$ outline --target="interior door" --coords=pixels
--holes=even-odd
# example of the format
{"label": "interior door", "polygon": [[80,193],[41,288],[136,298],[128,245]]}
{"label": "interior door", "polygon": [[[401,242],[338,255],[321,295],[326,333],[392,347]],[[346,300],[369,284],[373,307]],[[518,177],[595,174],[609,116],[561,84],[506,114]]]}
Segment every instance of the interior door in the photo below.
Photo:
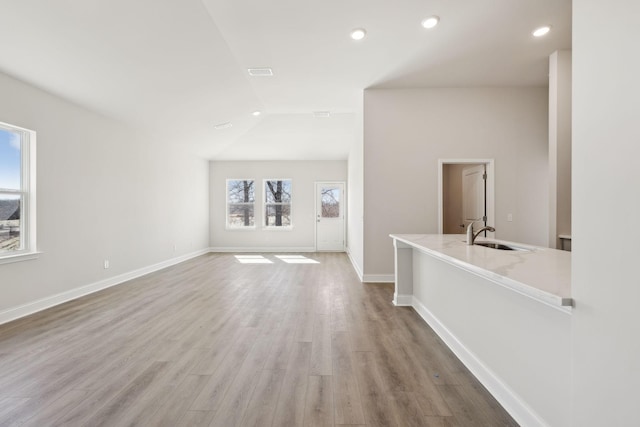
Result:
{"label": "interior door", "polygon": [[462,195],[463,219],[465,227],[472,222],[480,222],[486,226],[486,172],[484,163],[479,165],[474,165],[464,168],[462,172]]}
{"label": "interior door", "polygon": [[345,251],[345,246],[344,240],[345,232],[345,210],[344,183],[328,182],[320,182],[316,184],[316,250],[321,251]]}

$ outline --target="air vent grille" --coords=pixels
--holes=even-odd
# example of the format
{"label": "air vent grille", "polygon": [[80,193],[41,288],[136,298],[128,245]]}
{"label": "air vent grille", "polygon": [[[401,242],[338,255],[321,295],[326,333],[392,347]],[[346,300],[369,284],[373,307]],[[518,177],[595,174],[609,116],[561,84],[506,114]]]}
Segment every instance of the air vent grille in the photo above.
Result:
{"label": "air vent grille", "polygon": [[248,72],[250,76],[261,77],[266,77],[273,76],[273,70],[270,68],[250,68],[249,67]]}

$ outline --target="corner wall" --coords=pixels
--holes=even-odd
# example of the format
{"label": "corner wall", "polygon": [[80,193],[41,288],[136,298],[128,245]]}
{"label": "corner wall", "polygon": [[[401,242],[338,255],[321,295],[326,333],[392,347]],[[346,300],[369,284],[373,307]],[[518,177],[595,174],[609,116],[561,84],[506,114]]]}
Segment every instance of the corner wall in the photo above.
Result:
{"label": "corner wall", "polygon": [[576,427],[605,426],[640,426],[640,413],[638,409],[638,389],[640,385],[640,282],[638,269],[640,229],[637,225],[640,208],[640,169],[637,162],[640,157],[640,127],[638,121],[640,109],[640,57],[636,54],[640,31],[637,18],[640,14],[640,2],[620,0],[601,2],[594,0],[573,0],[573,191],[572,291],[576,304],[572,320],[572,377],[572,425]]}
{"label": "corner wall", "polygon": [[[392,279],[394,269],[392,240],[387,236],[392,233],[438,233],[437,159],[495,158],[496,197],[496,238],[542,246],[548,246],[548,88],[455,88],[388,90],[366,90],[364,96],[364,276]],[[513,222],[507,222],[507,213],[513,214]]]}
{"label": "corner wall", "polygon": [[360,279],[363,280],[364,262],[364,156],[363,147],[364,129],[362,103],[360,104],[356,116],[356,126],[355,139],[350,151],[348,159],[348,200],[349,211],[347,229],[347,237],[348,253],[352,263]]}
{"label": "corner wall", "polygon": [[571,123],[572,106],[571,101],[571,87],[572,83],[571,54],[570,50],[555,51],[550,57],[549,88],[549,246],[553,248],[560,248],[561,244],[558,235],[571,235]]}
{"label": "corner wall", "polygon": [[[37,131],[37,247],[42,253],[39,259],[0,265],[0,322],[26,314],[33,308],[40,309],[55,301],[60,302],[61,295],[74,295],[80,288],[191,254],[208,249],[208,162],[185,153],[174,143],[156,141],[116,121],[94,113],[0,73],[0,121]],[[104,260],[110,260],[110,269],[103,269]]]}

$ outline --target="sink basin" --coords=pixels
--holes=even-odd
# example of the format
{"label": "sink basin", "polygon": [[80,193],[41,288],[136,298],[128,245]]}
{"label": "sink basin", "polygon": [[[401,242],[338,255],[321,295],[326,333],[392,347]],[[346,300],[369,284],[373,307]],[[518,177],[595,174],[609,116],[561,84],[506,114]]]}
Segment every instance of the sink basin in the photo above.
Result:
{"label": "sink basin", "polygon": [[529,251],[529,249],[527,249],[515,246],[511,246],[500,243],[494,242],[476,242],[473,244],[477,245],[492,248],[492,249],[516,251]]}

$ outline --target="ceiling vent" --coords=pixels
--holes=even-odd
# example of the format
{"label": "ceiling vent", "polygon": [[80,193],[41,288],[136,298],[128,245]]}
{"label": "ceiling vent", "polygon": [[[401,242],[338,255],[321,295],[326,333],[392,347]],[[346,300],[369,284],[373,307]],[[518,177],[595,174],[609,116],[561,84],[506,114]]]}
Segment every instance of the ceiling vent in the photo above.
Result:
{"label": "ceiling vent", "polygon": [[261,77],[266,77],[273,76],[273,70],[270,68],[250,68],[249,67],[248,72],[250,76]]}
{"label": "ceiling vent", "polygon": [[330,117],[330,111],[314,111],[312,115],[316,118],[326,118]]}
{"label": "ceiling vent", "polygon": [[213,127],[217,130],[226,129],[232,127],[232,123],[230,122],[225,122],[216,125]]}

